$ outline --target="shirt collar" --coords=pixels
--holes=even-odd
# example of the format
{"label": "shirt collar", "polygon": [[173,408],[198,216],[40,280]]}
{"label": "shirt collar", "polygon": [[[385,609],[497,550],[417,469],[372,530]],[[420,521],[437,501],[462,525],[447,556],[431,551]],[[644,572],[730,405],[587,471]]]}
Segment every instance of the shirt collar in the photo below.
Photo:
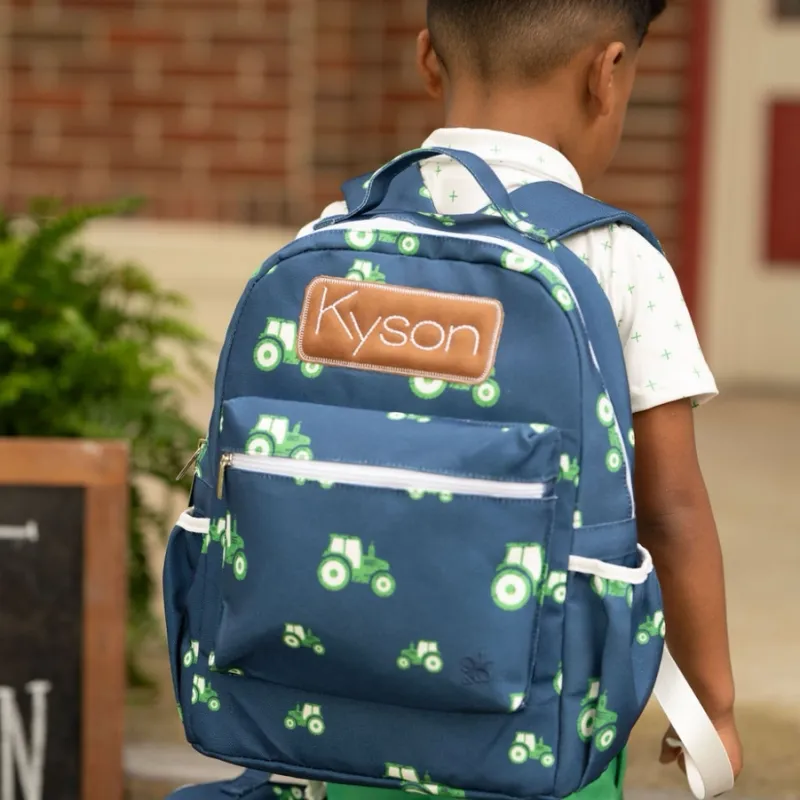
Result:
{"label": "shirt collar", "polygon": [[511,168],[539,180],[551,180],[565,185],[579,192],[583,192],[582,181],[572,163],[559,151],[540,141],[516,134],[491,130],[464,128],[442,128],[432,132],[422,147],[440,147],[466,151],[474,154],[486,161],[490,166]]}

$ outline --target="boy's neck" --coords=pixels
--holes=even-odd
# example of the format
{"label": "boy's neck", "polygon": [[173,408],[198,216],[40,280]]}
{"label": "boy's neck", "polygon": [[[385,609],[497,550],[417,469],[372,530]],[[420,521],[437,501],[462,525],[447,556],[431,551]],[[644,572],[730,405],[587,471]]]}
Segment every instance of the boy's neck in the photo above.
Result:
{"label": "boy's neck", "polygon": [[483,91],[460,91],[447,97],[445,126],[449,128],[470,128],[500,131],[524,136],[541,142],[563,153],[562,147],[564,124],[564,98],[562,93],[559,101],[555,91],[550,91],[548,86],[543,86],[538,91],[505,89],[501,92]]}

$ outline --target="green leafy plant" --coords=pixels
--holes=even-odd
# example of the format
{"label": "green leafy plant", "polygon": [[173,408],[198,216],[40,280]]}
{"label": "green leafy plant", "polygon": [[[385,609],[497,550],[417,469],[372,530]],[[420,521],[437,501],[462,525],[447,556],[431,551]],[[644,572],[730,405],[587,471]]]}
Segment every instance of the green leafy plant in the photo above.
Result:
{"label": "green leafy plant", "polygon": [[12,220],[0,212],[0,436],[67,437],[128,440],[131,448],[128,669],[131,684],[149,683],[135,661],[136,646],[152,628],[151,602],[154,588],[146,557],[146,540],[149,530],[167,531],[168,519],[142,492],[142,480],[147,478],[174,489],[176,476],[201,435],[184,414],[179,390],[181,381],[205,380],[208,372],[199,354],[206,341],[200,332],[183,321],[181,313],[187,304],[181,296],[161,289],[141,267],[128,263],[117,263],[80,245],[76,237],[90,220],[132,211],[135,203],[63,210],[52,202],[37,202],[25,219]]}

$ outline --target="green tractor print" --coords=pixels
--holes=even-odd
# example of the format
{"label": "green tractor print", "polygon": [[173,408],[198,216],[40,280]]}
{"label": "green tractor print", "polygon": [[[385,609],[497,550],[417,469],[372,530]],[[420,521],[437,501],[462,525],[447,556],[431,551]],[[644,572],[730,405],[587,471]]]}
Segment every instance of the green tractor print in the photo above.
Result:
{"label": "green tractor print", "polygon": [[318,569],[318,578],[322,586],[329,591],[336,592],[343,590],[352,582],[359,584],[368,584],[375,595],[381,598],[388,598],[394,593],[396,586],[395,578],[390,574],[390,564],[376,557],[374,544],[370,544],[366,555],[363,554],[363,542],[359,537],[331,534],[329,546],[324,553]]}
{"label": "green tractor print", "polygon": [[282,639],[284,644],[293,649],[298,649],[302,647],[311,649],[316,655],[321,656],[325,654],[325,648],[319,637],[315,636],[310,629],[305,629],[302,625],[287,623],[285,629]]}
{"label": "green tractor print", "polygon": [[244,677],[244,671],[240,669],[236,668],[225,670],[217,669],[215,658],[215,654],[213,651],[209,653],[208,662],[209,671],[221,674],[225,674],[238,677]]}
{"label": "green tractor print", "polygon": [[280,364],[299,365],[301,373],[304,377],[311,379],[317,378],[323,370],[322,365],[305,362],[299,359],[297,351],[297,341],[298,327],[297,322],[273,317],[268,317],[266,326],[257,343],[254,352],[254,361],[259,370],[266,372],[273,372]]}
{"label": "green tractor print", "polygon": [[513,713],[519,710],[524,707],[525,701],[525,693],[511,693],[509,696],[509,710]]}
{"label": "green tractor print", "polygon": [[211,683],[201,676],[195,675],[193,678],[193,685],[191,699],[193,706],[199,703],[206,705],[210,711],[215,712],[220,711],[221,705],[218,693],[211,687]]}
{"label": "green tractor print", "polygon": [[302,788],[298,786],[296,786],[289,788],[282,788],[276,785],[273,789],[273,793],[275,800],[303,800],[304,796],[304,792]]}
{"label": "green tractor print", "polygon": [[313,461],[313,453],[310,447],[311,439],[301,433],[301,423],[297,423],[291,430],[288,418],[270,415],[261,415],[257,424],[251,431],[245,447],[246,453],[250,455],[261,455],[281,457],[288,457],[298,460]]}
{"label": "green tractor print", "polygon": [[320,705],[308,703],[303,705],[299,705],[294,709],[289,711],[284,720],[285,727],[289,730],[293,730],[299,727],[306,728],[313,736],[321,736],[325,731],[325,726]]}
{"label": "green tractor print", "polygon": [[501,391],[499,384],[494,378],[496,372],[492,370],[491,377],[480,384],[474,386],[460,383],[452,383],[439,379],[420,377],[411,377],[410,382],[411,391],[419,398],[425,400],[433,400],[441,396],[447,389],[463,391],[471,391],[473,402],[478,406],[484,408],[494,407],[499,402]]}
{"label": "green tractor print", "polygon": [[345,241],[352,250],[365,251],[372,249],[378,241],[396,245],[400,255],[413,256],[419,251],[420,241],[418,237],[412,234],[404,234],[387,231],[380,231],[361,229],[352,229],[345,232]]}
{"label": "green tractor print", "polygon": [[[291,430],[288,418],[271,415],[261,415],[257,424],[251,431],[245,446],[245,450],[248,455],[260,455],[280,457],[287,457],[302,461],[313,461],[313,452],[310,447],[311,438],[301,433],[301,423],[297,423]],[[335,483],[319,481],[319,485],[326,490],[333,487]],[[296,478],[295,482],[299,487],[306,483],[306,478]]]}
{"label": "green tractor print", "polygon": [[415,500],[420,500],[429,495],[436,495],[442,503],[450,503],[453,499],[453,494],[449,492],[429,492],[419,489],[411,489],[407,491],[411,498]]}
{"label": "green tractor print", "polygon": [[346,279],[353,281],[360,281],[383,284],[387,281],[385,276],[376,265],[369,261],[360,259],[356,259],[346,274]]}
{"label": "green tractor print", "polygon": [[417,422],[421,424],[429,423],[431,421],[431,417],[412,414],[408,414],[401,412],[390,412],[387,416],[388,419],[392,421],[401,421],[408,420]]}
{"label": "green tractor print", "polygon": [[199,642],[195,640],[191,640],[189,649],[184,654],[182,661],[184,667],[188,669],[197,664],[199,656]]}
{"label": "green tractor print", "polygon": [[563,665],[559,664],[558,670],[554,678],[553,683],[553,687],[557,695],[561,696],[563,689]]}
{"label": "green tractor print", "polygon": [[567,481],[572,482],[577,488],[580,480],[580,467],[577,459],[570,459],[569,454],[563,454],[560,459],[559,476],[559,481]]}
{"label": "green tractor print", "polygon": [[519,732],[516,736],[514,743],[509,750],[509,760],[516,765],[522,765],[530,761],[538,761],[544,768],[552,768],[555,764],[555,759],[552,748],[546,745],[542,739],[538,740],[533,733]]}
{"label": "green tractor print", "polygon": [[421,641],[415,645],[412,641],[409,648],[402,650],[397,660],[397,667],[402,670],[407,670],[412,666],[421,666],[428,672],[432,674],[437,674],[441,672],[444,666],[437,642],[429,641]]}
{"label": "green tractor print", "polygon": [[401,789],[408,793],[446,797],[465,798],[466,794],[463,790],[451,788],[434,782],[427,772],[420,781],[418,771],[413,767],[390,763],[386,763],[386,770],[385,777],[401,781]]}
{"label": "green tractor print", "polygon": [[534,543],[512,543],[507,545],[505,559],[497,569],[497,574],[492,584],[491,593],[495,604],[504,611],[515,611],[523,609],[533,596],[540,602],[549,597],[559,604],[564,604],[567,594],[567,573],[560,571],[549,571],[544,561],[544,552],[541,545]]}
{"label": "green tractor print", "polygon": [[652,617],[648,617],[639,627],[635,637],[637,643],[643,646],[648,644],[652,639],[659,638],[664,639],[666,634],[666,622],[662,611],[657,611]]}
{"label": "green tractor print", "polygon": [[423,216],[433,219],[445,227],[453,227],[457,224],[455,219],[451,216],[427,212],[418,212]]}
{"label": "green tractor print", "polygon": [[588,691],[581,704],[582,710],[577,723],[578,734],[582,741],[587,742],[594,738],[594,744],[598,751],[605,752],[611,747],[616,738],[616,724],[618,717],[616,713],[607,708],[607,693],[600,694],[600,680],[590,678]]}
{"label": "green tractor print", "polygon": [[211,520],[209,526],[209,532],[203,535],[203,542],[201,550],[201,554],[207,554],[211,543],[221,543],[226,525],[226,518]]}
{"label": "green tractor print", "polygon": [[513,543],[507,545],[505,560],[497,569],[497,574],[492,583],[491,592],[495,604],[504,611],[516,611],[522,609],[532,597],[537,595],[544,572],[544,553],[541,545],[533,543]]}
{"label": "green tractor print", "polygon": [[594,575],[591,580],[592,589],[601,598],[606,597],[625,598],[628,608],[632,607],[633,597],[633,586],[627,582],[610,580],[597,575]]}
{"label": "green tractor print", "polygon": [[597,417],[601,424],[608,430],[609,448],[605,460],[606,469],[612,473],[618,473],[624,464],[623,445],[616,427],[616,416],[610,398],[604,393],[598,399],[596,409]]}
{"label": "green tractor print", "polygon": [[217,526],[222,546],[222,559],[223,565],[232,566],[234,576],[238,581],[242,581],[246,578],[248,570],[248,564],[244,549],[244,540],[238,535],[236,520],[229,512],[225,518],[218,521]]}
{"label": "green tractor print", "polygon": [[552,598],[557,604],[562,605],[566,602],[568,576],[566,572],[560,571],[547,571],[547,581],[540,584],[540,590],[539,599],[542,603],[547,598]]}

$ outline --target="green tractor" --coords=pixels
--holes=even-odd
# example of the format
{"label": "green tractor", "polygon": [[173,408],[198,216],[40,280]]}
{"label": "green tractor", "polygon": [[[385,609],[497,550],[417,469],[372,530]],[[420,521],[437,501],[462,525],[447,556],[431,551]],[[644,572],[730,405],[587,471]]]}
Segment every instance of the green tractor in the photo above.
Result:
{"label": "green tractor", "polygon": [[304,796],[304,792],[302,788],[298,786],[289,787],[289,788],[274,786],[273,789],[273,793],[275,800],[303,800]]}
{"label": "green tractor", "polygon": [[587,742],[594,738],[595,747],[602,752],[607,751],[612,745],[616,738],[616,724],[618,717],[616,713],[607,708],[607,693],[600,694],[600,681],[596,679],[590,679],[587,693],[581,704],[582,710],[577,723],[578,734],[582,741]]}
{"label": "green tractor", "polygon": [[234,577],[239,581],[245,580],[248,569],[248,564],[244,549],[244,540],[238,535],[236,519],[228,512],[225,519],[218,522],[218,529],[221,533],[222,553],[222,564],[232,566]]}
{"label": "green tractor", "polygon": [[208,662],[209,671],[221,674],[226,674],[238,677],[243,677],[245,673],[242,669],[234,668],[227,670],[220,670],[216,665],[215,654],[213,651],[209,653]]}
{"label": "green tractor", "polygon": [[419,489],[409,489],[408,493],[411,498],[415,500],[420,500],[429,495],[436,495],[442,503],[450,503],[453,499],[453,494],[450,492],[429,492]]}
{"label": "green tractor", "polygon": [[385,777],[401,781],[401,789],[408,793],[446,797],[463,798],[467,796],[463,790],[451,788],[440,784],[434,783],[427,772],[420,781],[418,771],[413,767],[390,763],[386,763],[386,770]]}
{"label": "green tractor", "polygon": [[545,745],[542,739],[537,740],[534,734],[520,731],[516,736],[514,743],[509,750],[509,760],[516,765],[522,765],[530,761],[538,761],[544,768],[552,768],[555,764],[555,758],[552,747]]}
{"label": "green tractor", "polygon": [[182,661],[184,667],[188,669],[197,664],[199,657],[199,642],[195,640],[191,640],[189,649],[184,654]]}
{"label": "green tractor", "polygon": [[380,270],[378,266],[369,261],[360,259],[356,259],[353,264],[349,269],[345,277],[349,280],[384,284],[386,281],[386,277]]}
{"label": "green tractor", "polygon": [[311,649],[316,655],[321,656],[325,654],[325,648],[319,637],[315,636],[311,630],[297,624],[286,623],[285,630],[282,639],[287,646],[293,649],[298,649],[302,647]]}
{"label": "green tractor", "polygon": [[376,557],[374,544],[370,544],[366,555],[364,555],[362,541],[359,537],[331,534],[329,546],[324,553],[318,569],[318,577],[322,586],[329,591],[342,591],[351,581],[360,584],[369,584],[372,590],[378,597],[387,598],[394,593],[396,586],[395,578],[390,574],[390,564]]}
{"label": "green tractor", "polygon": [[268,317],[264,331],[260,337],[254,351],[254,362],[259,369],[265,372],[271,372],[282,364],[299,365],[303,376],[310,379],[317,378],[321,373],[323,369],[322,365],[305,362],[300,360],[297,353],[297,337],[298,327],[296,322],[279,318]]}
{"label": "green tractor", "polygon": [[438,222],[445,227],[453,227],[457,224],[455,219],[451,216],[428,212],[418,212],[423,216],[428,217]]}
{"label": "green tractor", "polygon": [[652,617],[648,617],[639,627],[635,637],[637,643],[641,645],[647,645],[653,639],[659,637],[664,640],[666,633],[666,622],[662,611],[657,611]]}
{"label": "green tractor", "polygon": [[390,412],[387,416],[388,419],[392,421],[401,421],[405,420],[414,421],[422,424],[431,422],[431,417],[412,414],[408,414],[401,412]]}
{"label": "green tractor", "polygon": [[547,571],[547,579],[540,584],[540,602],[543,602],[545,598],[552,598],[553,601],[561,605],[566,601],[567,593],[567,584],[568,576],[566,572],[560,571]]}
{"label": "green tractor", "polygon": [[407,670],[412,666],[422,666],[428,672],[435,675],[443,670],[443,660],[440,654],[437,642],[427,641],[421,641],[417,644],[411,643],[409,648],[402,650],[400,655],[397,660],[397,666],[403,670]]}
{"label": "green tractor", "polygon": [[478,407],[489,408],[494,406],[499,402],[501,391],[498,382],[494,379],[495,371],[492,369],[492,376],[480,384],[474,386],[461,383],[452,383],[439,379],[420,377],[410,377],[410,387],[413,393],[418,397],[425,400],[434,400],[443,394],[447,389],[471,392],[473,401]]}
{"label": "green tractor", "polygon": [[211,683],[201,676],[195,675],[193,678],[193,685],[191,699],[193,705],[200,703],[205,704],[211,712],[216,712],[220,710],[221,706],[218,693],[211,688]]}
{"label": "green tractor", "polygon": [[210,520],[209,528],[209,532],[203,535],[203,542],[201,550],[201,553],[207,554],[211,543],[220,543],[224,534],[226,519],[222,518],[223,519]]}
{"label": "green tractor", "polygon": [[565,284],[561,275],[550,266],[543,262],[539,262],[536,267],[536,271],[544,277],[551,287],[551,294],[564,311],[568,312],[574,310],[575,306],[575,302],[569,289]]}
{"label": "green tractor", "polygon": [[517,711],[521,709],[525,702],[525,693],[513,693],[509,695],[509,709],[512,713]]}
{"label": "green tractor", "polygon": [[577,459],[570,459],[569,454],[562,454],[560,461],[559,481],[568,481],[573,483],[577,488],[580,480],[580,467]]}
{"label": "green tractor", "polygon": [[601,598],[606,596],[613,597],[625,598],[629,608],[632,607],[633,597],[633,586],[627,582],[611,580],[596,575],[591,578],[592,589]]}
{"label": "green tractor", "polygon": [[299,705],[294,709],[289,711],[284,720],[285,727],[289,730],[294,730],[299,726],[307,729],[312,735],[317,736],[322,735],[325,730],[325,724],[322,715],[322,711],[320,705],[307,703],[303,705]]}
{"label": "green tractor", "polygon": [[604,393],[598,399],[596,409],[597,418],[608,431],[609,449],[606,455],[605,464],[608,471],[617,474],[624,464],[624,458],[623,454],[624,448],[616,426],[616,418],[613,406],[609,397]]}
{"label": "green tractor", "polygon": [[497,569],[497,574],[493,581],[491,589],[492,598],[498,607],[506,611],[516,611],[522,609],[532,597],[537,595],[544,572],[544,551],[540,544],[530,544],[512,543],[507,546],[505,560]]}
{"label": "green tractor", "polygon": [[365,251],[372,249],[378,241],[396,245],[400,254],[409,256],[413,256],[419,251],[420,241],[418,237],[412,234],[400,233],[388,231],[379,231],[364,229],[351,229],[345,232],[345,241],[352,250]]}
{"label": "green tractor", "polygon": [[313,453],[310,447],[311,439],[301,433],[301,423],[297,423],[291,430],[288,418],[271,415],[261,415],[257,424],[251,431],[245,447],[246,453],[252,455],[261,455],[283,457],[289,457],[299,460],[309,461],[313,459]]}

